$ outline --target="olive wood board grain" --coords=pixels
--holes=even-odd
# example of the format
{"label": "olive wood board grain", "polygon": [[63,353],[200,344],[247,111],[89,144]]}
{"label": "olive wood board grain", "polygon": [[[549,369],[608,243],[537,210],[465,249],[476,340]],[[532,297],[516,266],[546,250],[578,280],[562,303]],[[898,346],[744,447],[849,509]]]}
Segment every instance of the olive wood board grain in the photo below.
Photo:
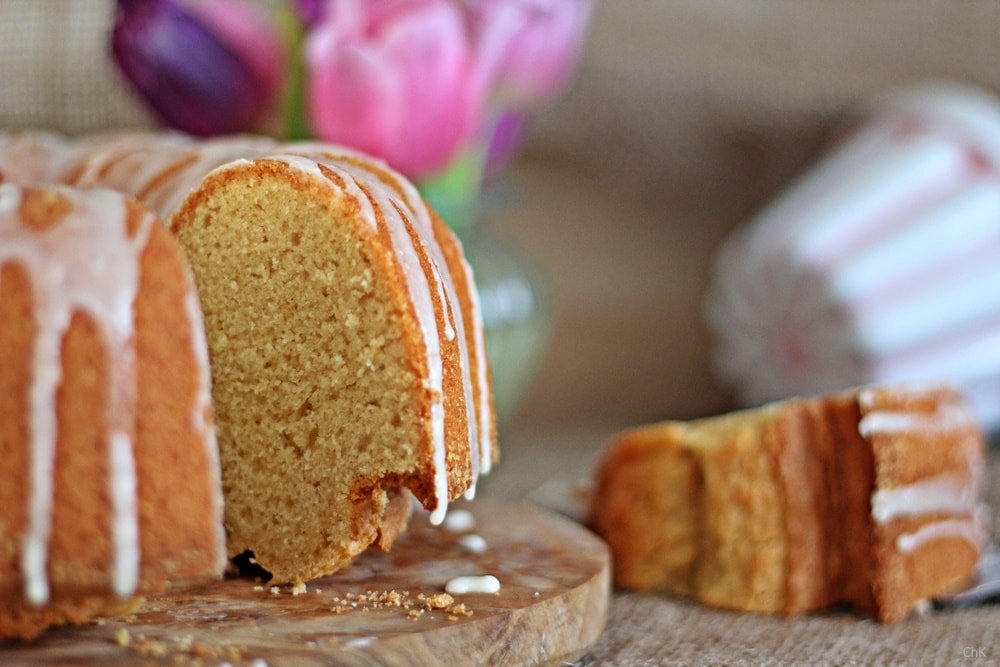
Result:
{"label": "olive wood board grain", "polygon": [[[476,517],[473,529],[458,534],[428,524],[425,514],[416,514],[390,553],[372,549],[343,571],[309,583],[298,596],[286,585],[273,592],[269,585],[247,578],[230,578],[190,590],[149,597],[143,606],[124,619],[106,619],[81,627],[52,629],[32,642],[0,642],[0,665],[210,664],[283,665],[507,665],[558,664],[581,655],[603,630],[609,605],[610,559],[604,542],[579,525],[531,505],[477,502],[461,504]],[[454,604],[465,604],[471,615],[430,608],[418,601],[442,593],[447,582],[458,575],[494,575],[502,582],[499,594],[454,595]],[[359,603],[358,595],[395,590],[413,607]],[[458,538],[470,532],[484,537],[488,549],[478,555],[460,546]]]}

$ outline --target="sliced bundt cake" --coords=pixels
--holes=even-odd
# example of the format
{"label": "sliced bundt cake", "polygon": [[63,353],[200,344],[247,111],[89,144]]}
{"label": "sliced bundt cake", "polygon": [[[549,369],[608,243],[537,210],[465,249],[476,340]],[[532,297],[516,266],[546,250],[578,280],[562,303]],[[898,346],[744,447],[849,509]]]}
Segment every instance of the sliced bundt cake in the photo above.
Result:
{"label": "sliced bundt cake", "polygon": [[226,524],[230,556],[249,553],[279,581],[302,581],[338,569],[372,543],[388,546],[407,521],[410,491],[440,520],[450,499],[473,490],[478,473],[488,471],[496,456],[494,415],[481,319],[471,271],[456,239],[426,205],[411,184],[383,164],[348,150],[324,144],[277,145],[269,139],[242,137],[201,142],[170,134],[102,136],[74,144],[61,164],[59,180],[84,187],[104,186],[130,193],[158,211],[180,239],[191,262],[204,309],[211,358],[226,504]]}

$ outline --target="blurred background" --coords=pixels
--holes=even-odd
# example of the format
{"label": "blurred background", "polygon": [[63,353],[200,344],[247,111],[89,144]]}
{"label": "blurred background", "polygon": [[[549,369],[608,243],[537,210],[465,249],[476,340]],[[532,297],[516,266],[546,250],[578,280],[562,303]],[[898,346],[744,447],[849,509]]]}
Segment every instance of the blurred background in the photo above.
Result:
{"label": "blurred background", "polygon": [[[731,408],[732,394],[715,380],[709,362],[710,341],[701,310],[713,253],[727,233],[746,220],[824,151],[835,129],[866,100],[890,88],[931,79],[957,79],[1000,91],[1000,4],[994,0],[899,2],[894,0],[595,1],[589,37],[573,85],[563,97],[533,118],[523,152],[486,194],[485,225],[531,259],[543,275],[549,296],[550,343],[532,381],[502,424],[503,463],[484,484],[487,494],[524,497],[554,475],[584,477],[610,434],[624,427],[661,419],[704,416]],[[60,1],[57,15],[39,11],[45,0],[0,0],[0,128],[42,127],[76,134],[103,129],[152,125],[153,119],[111,64],[107,39],[113,2],[101,0]]]}

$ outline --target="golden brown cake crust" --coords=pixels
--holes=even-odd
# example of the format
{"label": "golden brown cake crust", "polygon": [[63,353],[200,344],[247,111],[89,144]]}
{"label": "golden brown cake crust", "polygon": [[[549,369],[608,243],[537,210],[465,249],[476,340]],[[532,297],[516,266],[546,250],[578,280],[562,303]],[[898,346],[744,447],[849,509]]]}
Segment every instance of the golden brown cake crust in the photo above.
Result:
{"label": "golden brown cake crust", "polygon": [[48,628],[61,625],[81,625],[100,617],[116,617],[131,613],[141,606],[144,598],[135,598],[123,600],[110,598],[105,595],[94,595],[71,598],[67,600],[54,600],[42,608],[22,606],[0,611],[0,638],[29,640],[36,637]]}
{"label": "golden brown cake crust", "polygon": [[[122,199],[124,235],[133,239],[143,221],[149,234],[136,259],[138,274],[133,309],[135,406],[109,406],[110,358],[106,332],[88,312],[76,311],[62,340],[60,358],[61,381],[56,396],[56,434],[50,535],[47,544],[46,576],[52,599],[39,608],[25,602],[21,557],[28,510],[30,444],[28,398],[34,379],[31,365],[37,338],[38,303],[29,273],[20,261],[7,261],[0,268],[0,385],[5,393],[0,405],[0,455],[13,473],[0,481],[0,635],[28,636],[55,622],[78,622],[123,603],[112,591],[114,510],[111,505],[112,472],[109,465],[110,414],[128,431],[136,474],[139,563],[136,593],[160,590],[171,581],[194,581],[220,575],[222,566],[217,506],[218,482],[205,435],[196,430],[192,417],[202,371],[194,347],[203,342],[191,328],[188,307],[195,294],[177,242],[137,203]],[[24,189],[20,217],[26,229],[40,231],[57,225],[76,207],[78,195],[66,190]],[[110,208],[107,218],[93,219],[96,234],[112,233],[116,208]]]}
{"label": "golden brown cake crust", "polygon": [[693,597],[713,606],[794,615],[844,602],[889,624],[902,619],[921,600],[950,590],[968,579],[981,551],[981,527],[974,502],[982,466],[982,436],[958,393],[947,387],[862,389],[831,396],[789,401],[754,410],[691,423],[672,422],[632,430],[615,438],[598,469],[591,508],[593,525],[613,549],[616,583],[626,588],[661,591]]}

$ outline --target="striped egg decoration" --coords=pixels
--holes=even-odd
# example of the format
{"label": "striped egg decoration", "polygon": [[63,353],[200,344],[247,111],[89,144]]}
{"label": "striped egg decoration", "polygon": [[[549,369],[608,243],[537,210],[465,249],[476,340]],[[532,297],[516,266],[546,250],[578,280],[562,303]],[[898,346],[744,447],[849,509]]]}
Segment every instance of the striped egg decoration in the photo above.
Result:
{"label": "striped egg decoration", "polygon": [[714,336],[713,361],[718,373],[736,388],[742,402],[751,405],[798,394],[819,393],[861,384],[944,380],[956,383],[967,394],[987,428],[1000,426],[1000,100],[984,90],[943,82],[897,91],[872,104],[868,119],[772,203],[724,242],[716,257],[705,309]]}

